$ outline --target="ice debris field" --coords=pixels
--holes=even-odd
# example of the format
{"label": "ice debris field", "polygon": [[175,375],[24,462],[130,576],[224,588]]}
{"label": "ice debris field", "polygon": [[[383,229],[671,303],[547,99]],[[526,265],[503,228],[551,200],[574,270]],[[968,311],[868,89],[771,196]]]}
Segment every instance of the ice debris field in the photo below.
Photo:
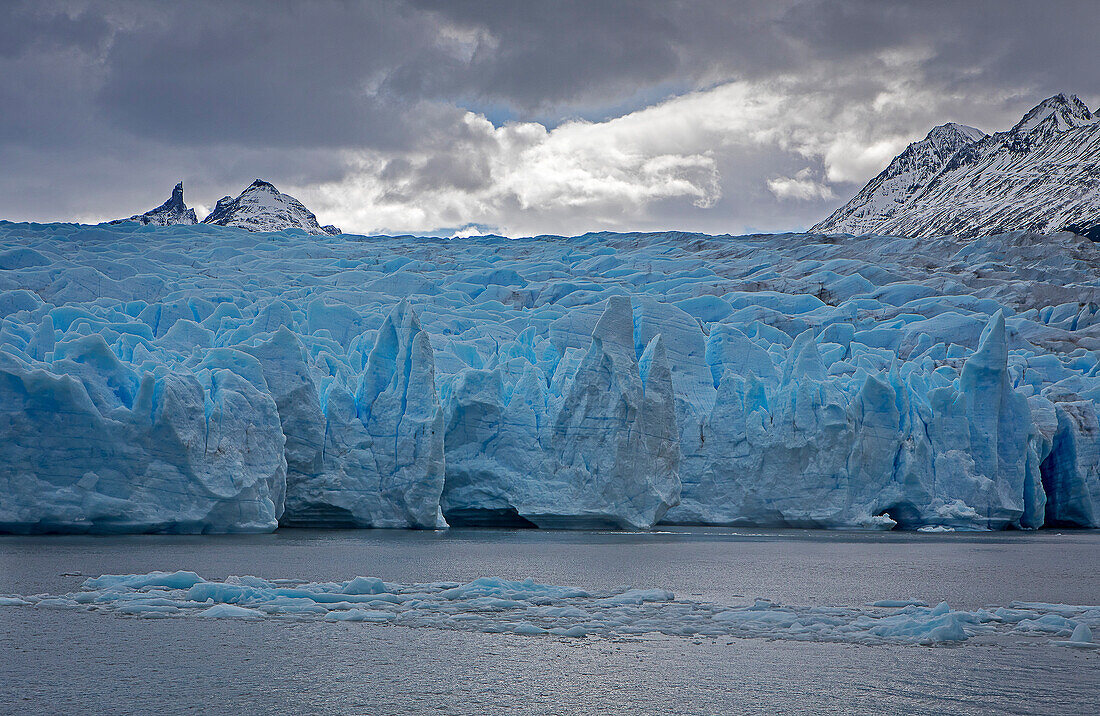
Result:
{"label": "ice debris field", "polygon": [[362,576],[343,582],[312,583],[290,579],[269,580],[251,576],[229,577],[222,581],[208,581],[191,571],[122,575],[105,575],[85,580],[81,592],[0,597],[0,606],[33,606],[40,609],[99,611],[135,618],[287,619],[370,623],[491,633],[613,638],[655,634],[684,637],[735,637],[873,644],[908,644],[931,645],[965,641],[976,636],[1008,635],[1072,648],[1095,649],[1092,630],[1100,627],[1100,607],[1023,602],[969,611],[952,610],[945,601],[934,607],[915,600],[883,601],[856,607],[784,605],[761,598],[739,606],[676,599],[673,593],[660,588],[639,589],[624,587],[597,594],[573,587],[483,577],[468,583],[448,582],[400,584]]}
{"label": "ice debris field", "polygon": [[0,223],[0,532],[267,532],[281,525],[441,528],[450,525],[647,528],[657,523],[945,530],[1100,526],[1100,246],[1070,234],[1010,234],[966,240],[792,235],[730,237],[681,234],[597,234],[529,239],[309,236],[299,231],[254,234],[228,227]]}

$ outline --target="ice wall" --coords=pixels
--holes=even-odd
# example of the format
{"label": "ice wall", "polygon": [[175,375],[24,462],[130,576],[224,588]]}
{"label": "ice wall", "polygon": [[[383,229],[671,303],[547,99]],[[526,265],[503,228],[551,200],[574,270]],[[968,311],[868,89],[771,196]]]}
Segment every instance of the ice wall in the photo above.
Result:
{"label": "ice wall", "polygon": [[[671,378],[666,351],[660,336],[654,337],[639,360],[635,355],[631,303],[626,297],[612,297],[592,332],[588,348],[578,366],[558,382],[562,391],[555,396],[548,392],[545,372],[521,354],[509,359],[509,371],[467,369],[457,374],[448,391],[447,450],[447,482],[443,495],[444,514],[458,524],[525,524],[543,527],[651,527],[678,499],[680,485],[678,477],[679,456]],[[505,373],[512,375],[506,389]]]}
{"label": "ice wall", "polygon": [[436,393],[431,346],[412,308],[403,300],[386,317],[366,358],[364,370],[353,380],[314,380],[303,346],[285,324],[269,339],[247,349],[260,360],[277,405],[282,431],[286,436],[287,498],[282,524],[304,526],[389,527],[445,528],[439,505],[444,476],[442,409]]}
{"label": "ice wall", "polygon": [[0,223],[0,523],[2,531],[262,531],[285,525],[439,528],[450,524],[646,528],[658,523],[917,529],[1100,526],[1100,249],[1074,236],[1013,234],[970,241],[792,235],[731,238],[676,234],[445,240],[404,237],[312,237],[296,231],[261,234],[214,226],[143,227]]}
{"label": "ice wall", "polygon": [[20,532],[51,531],[96,532],[251,532],[273,530],[283,509],[286,480],[283,433],[279,429],[276,407],[253,358],[232,348],[208,353],[191,374],[138,372],[115,356],[101,334],[71,337],[56,344],[48,362],[28,361],[0,350],[0,430],[3,446],[0,473],[0,530]]}
{"label": "ice wall", "polygon": [[754,360],[731,364],[724,372],[715,406],[703,428],[705,464],[700,481],[685,491],[684,505],[671,517],[677,521],[729,524],[778,524],[813,527],[843,525],[882,528],[938,525],[958,528],[1042,526],[1043,504],[1038,454],[1032,442],[1033,428],[1027,398],[1013,388],[1008,371],[1004,317],[999,311],[982,333],[978,349],[962,362],[961,373],[951,384],[930,388],[924,380],[907,381],[891,356],[880,372],[859,368],[829,377],[811,329],[798,334],[788,352],[780,374],[758,379]]}

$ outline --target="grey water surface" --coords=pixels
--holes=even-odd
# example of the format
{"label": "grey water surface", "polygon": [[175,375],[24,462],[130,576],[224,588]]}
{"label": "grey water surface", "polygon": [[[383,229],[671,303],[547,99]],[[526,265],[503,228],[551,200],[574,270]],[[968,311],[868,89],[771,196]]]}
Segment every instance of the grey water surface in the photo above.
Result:
{"label": "grey water surface", "polygon": [[[933,647],[667,637],[577,639],[423,629],[360,623],[172,619],[150,620],[30,607],[0,607],[0,714],[110,713],[529,714],[938,713],[1097,714],[1100,701],[1100,651],[1063,649],[1032,639]],[[649,533],[452,530],[447,532],[286,530],[257,536],[0,537],[0,595],[74,592],[88,575],[186,569],[211,579],[239,575],[328,581],[363,575],[399,582],[468,581],[483,575],[597,589],[626,585],[669,588],[680,598],[741,605],[758,597],[801,605],[860,605],[883,599],[919,599],[967,610],[1017,600],[1100,605],[1100,532],[1064,531],[934,534],[666,528]]]}

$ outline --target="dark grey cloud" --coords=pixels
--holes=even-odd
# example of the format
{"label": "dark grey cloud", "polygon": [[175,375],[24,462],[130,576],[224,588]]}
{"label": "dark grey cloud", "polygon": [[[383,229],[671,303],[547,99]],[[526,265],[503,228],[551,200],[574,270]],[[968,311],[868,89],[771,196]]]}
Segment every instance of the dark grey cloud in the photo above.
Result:
{"label": "dark grey cloud", "polygon": [[1100,92],[1100,78],[1082,59],[1081,51],[1095,43],[1098,4],[1090,0],[1054,0],[1039,3],[1022,0],[913,0],[909,2],[882,2],[878,0],[808,0],[788,8],[779,24],[783,32],[804,54],[803,60],[843,62],[854,57],[892,49],[913,51],[923,55],[915,64],[929,80],[953,87],[988,89],[999,85],[1012,88],[1071,85],[1075,92],[1094,94]]}
{"label": "dark grey cloud", "polygon": [[418,0],[413,4],[432,11],[463,30],[485,33],[486,40],[478,45],[467,62],[435,65],[424,62],[410,63],[393,76],[391,84],[401,91],[427,92],[439,97],[457,87],[460,92],[479,99],[501,101],[526,110],[586,101],[597,95],[616,97],[674,77],[680,64],[676,41],[681,29],[672,17],[673,3],[617,3],[577,0],[554,3],[521,3],[493,0],[489,2]]}
{"label": "dark grey cloud", "polygon": [[332,1],[311,3],[278,2],[241,4],[220,2],[168,4],[161,6],[165,14],[116,33],[108,60],[105,80],[96,103],[123,128],[174,143],[231,142],[251,146],[275,145],[289,147],[408,144],[437,123],[453,123],[455,113],[449,106],[423,102],[419,96],[394,94],[382,86],[387,76],[405,63],[441,54],[435,39],[437,28],[426,18],[391,2],[356,4]]}
{"label": "dark grey cloud", "polygon": [[[743,81],[766,92],[782,84],[788,112],[826,111],[832,132],[847,120],[837,108],[912,96],[912,107],[869,114],[879,126],[855,132],[868,140],[922,134],[930,122],[957,120],[996,130],[1008,125],[1033,102],[1060,91],[1076,92],[1092,106],[1100,96],[1100,77],[1089,60],[1097,11],[1095,0],[908,0],[697,0],[566,0],[541,4],[503,0],[321,0],[317,2],[208,0],[166,3],[131,0],[29,0],[0,3],[0,181],[0,217],[43,219],[127,215],[159,201],[178,177],[188,180],[188,200],[206,204],[259,176],[304,190],[370,178],[387,183],[386,200],[414,207],[441,192],[482,196],[517,170],[504,158],[522,156],[464,116],[469,108],[495,120],[539,121],[551,130],[574,117],[602,120],[658,103],[666,97]],[[824,177],[829,161],[805,137],[722,150],[713,163],[721,179],[721,199],[707,207],[695,206],[692,193],[647,199],[642,211],[634,199],[574,219],[715,230],[745,226],[807,225],[828,209],[829,200],[782,201],[767,190],[767,180],[803,172]],[[506,221],[510,212],[543,213],[550,222],[560,209],[533,206],[503,191],[486,218],[456,204],[445,212],[457,222]],[[631,150],[646,150],[640,138]]]}
{"label": "dark grey cloud", "polygon": [[838,72],[850,70],[883,50],[912,51],[915,68],[934,81],[957,86],[989,87],[990,82],[1025,87],[1071,84],[1076,92],[1100,94],[1100,78],[1080,54],[1095,43],[1095,0],[1054,0],[1037,4],[1031,0],[869,0],[704,0],[695,2],[583,0],[554,3],[517,3],[506,0],[411,0],[470,30],[485,30],[496,42],[481,46],[468,63],[408,63],[393,76],[395,88],[442,97],[457,92],[489,102],[506,103],[528,113],[556,109],[567,115],[576,105],[613,104],[647,86],[667,84],[695,87],[736,78],[751,79],[801,71],[820,63],[834,64]]}
{"label": "dark grey cloud", "polygon": [[31,49],[50,51],[74,49],[90,52],[101,49],[111,35],[111,25],[104,17],[95,13],[81,10],[70,13],[60,12],[54,8],[27,2],[11,2],[0,11],[0,15],[4,20],[0,25],[0,57],[6,58],[17,57]]}

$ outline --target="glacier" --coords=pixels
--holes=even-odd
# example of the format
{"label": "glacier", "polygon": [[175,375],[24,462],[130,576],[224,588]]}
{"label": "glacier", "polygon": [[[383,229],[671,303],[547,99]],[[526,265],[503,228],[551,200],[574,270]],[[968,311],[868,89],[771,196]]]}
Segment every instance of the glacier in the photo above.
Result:
{"label": "glacier", "polygon": [[283,526],[438,528],[455,525],[646,529],[658,523],[943,531],[1043,527],[1100,527],[1100,246],[1073,234],[1012,233],[968,239],[804,234],[717,236],[677,233],[453,238],[316,235],[297,228],[263,233],[209,224],[0,224],[0,532],[264,532]]}
{"label": "glacier", "polygon": [[404,627],[573,638],[616,639],[654,635],[683,638],[762,638],[804,642],[825,642],[870,645],[959,645],[971,640],[988,645],[1005,639],[1080,649],[1097,649],[1091,629],[1100,628],[1100,606],[1019,602],[970,610],[953,610],[946,601],[932,607],[918,599],[886,600],[859,606],[791,605],[760,598],[738,605],[679,599],[669,589],[624,587],[603,591],[484,576],[469,582],[396,583],[369,576],[328,582],[236,576],[210,581],[192,571],[157,572],[144,574],[104,575],[84,580],[80,591],[54,595],[46,594],[0,596],[0,607],[102,612],[130,619],[207,618],[255,621],[270,619],[291,621],[358,622]]}

